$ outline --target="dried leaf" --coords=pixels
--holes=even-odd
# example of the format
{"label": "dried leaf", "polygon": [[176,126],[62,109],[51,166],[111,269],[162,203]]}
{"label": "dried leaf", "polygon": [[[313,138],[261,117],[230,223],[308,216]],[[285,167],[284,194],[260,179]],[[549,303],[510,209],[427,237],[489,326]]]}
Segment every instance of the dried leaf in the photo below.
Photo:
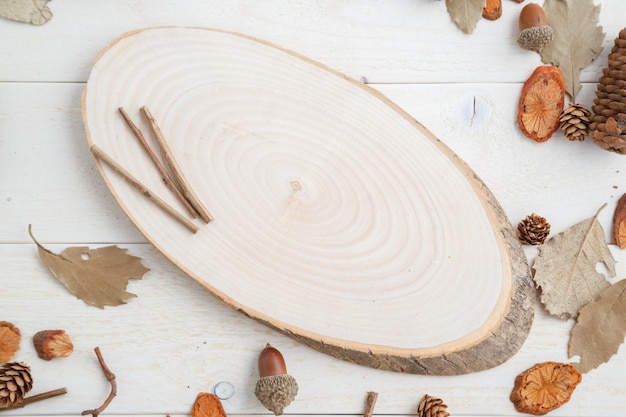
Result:
{"label": "dried leaf", "polygon": [[486,0],[446,0],[447,11],[455,24],[466,34],[471,34],[475,28],[477,23],[481,18],[483,10],[486,4]]}
{"label": "dried leaf", "polygon": [[605,289],[596,300],[592,301],[582,308],[571,333],[568,349],[568,353],[570,357],[577,355],[581,357],[580,361],[576,366],[579,371],[585,373],[608,361],[612,355],[616,354],[626,335],[626,280],[621,280]]}
{"label": "dried leaf", "polygon": [[113,306],[123,304],[129,299],[137,295],[126,292],[126,287],[129,279],[139,279],[150,270],[142,265],[140,258],[127,254],[127,250],[114,246],[109,246],[91,250],[87,247],[73,247],[67,248],[60,254],[56,254],[43,247],[34,237],[29,226],[29,232],[38,249],[39,256],[50,271],[70,292],[88,304],[102,308],[106,305]]}
{"label": "dried leaf", "polygon": [[615,277],[615,260],[606,244],[603,228],[596,219],[601,209],[593,217],[583,221],[554,236],[542,246],[533,266],[535,270],[534,281],[541,289],[541,301],[551,315],[564,319],[575,317],[583,306],[597,297],[609,284],[604,275],[596,270],[596,264],[603,262],[611,275]]}
{"label": "dried leaf", "polygon": [[540,52],[542,61],[547,64],[552,64],[560,67],[564,75],[567,93],[572,97],[572,102],[575,102],[575,97],[582,87],[580,80],[580,70],[597,58],[603,48],[602,43],[606,34],[602,31],[602,26],[598,25],[599,19],[600,5],[595,6],[592,0],[546,0],[543,7],[547,18],[548,24],[552,27],[554,35],[552,42],[544,47]]}
{"label": "dried leaf", "polygon": [[52,13],[46,4],[51,0],[4,0],[0,2],[0,16],[12,20],[28,23],[35,25],[41,25],[48,22],[52,17]]}

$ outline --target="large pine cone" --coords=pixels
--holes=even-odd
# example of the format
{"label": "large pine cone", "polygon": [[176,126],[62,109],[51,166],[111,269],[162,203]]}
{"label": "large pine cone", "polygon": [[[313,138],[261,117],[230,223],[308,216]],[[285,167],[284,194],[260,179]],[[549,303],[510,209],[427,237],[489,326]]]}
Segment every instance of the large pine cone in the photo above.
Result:
{"label": "large pine cone", "polygon": [[24,397],[32,388],[32,379],[30,369],[26,364],[19,362],[12,362],[6,363],[0,369],[0,405],[6,407],[20,403]]}
{"label": "large pine cone", "polygon": [[591,116],[590,135],[594,143],[607,150],[621,154],[626,154],[626,29],[621,29],[619,37],[615,39],[614,46],[608,56],[608,67],[603,69],[603,74],[597,85],[596,98],[592,107],[593,115]]}
{"label": "large pine cone", "polygon": [[447,405],[443,403],[442,399],[430,396],[431,395],[424,395],[418,406],[417,411],[417,417],[449,417],[449,413],[447,411]]}

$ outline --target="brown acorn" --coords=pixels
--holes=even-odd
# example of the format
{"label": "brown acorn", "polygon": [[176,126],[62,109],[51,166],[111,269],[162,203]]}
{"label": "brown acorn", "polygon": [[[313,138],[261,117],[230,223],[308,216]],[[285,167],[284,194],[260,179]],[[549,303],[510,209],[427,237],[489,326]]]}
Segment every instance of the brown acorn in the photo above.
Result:
{"label": "brown acorn", "polygon": [[520,33],[517,41],[520,46],[525,49],[539,52],[553,40],[554,35],[553,30],[548,24],[544,10],[537,4],[533,3],[529,3],[521,10],[519,18],[519,27]]}
{"label": "brown acorn", "polygon": [[277,416],[283,414],[283,409],[289,405],[296,397],[298,390],[296,379],[287,373],[286,365],[282,354],[268,343],[259,356],[258,361],[259,377],[255,389],[255,394],[264,407],[271,411]]}

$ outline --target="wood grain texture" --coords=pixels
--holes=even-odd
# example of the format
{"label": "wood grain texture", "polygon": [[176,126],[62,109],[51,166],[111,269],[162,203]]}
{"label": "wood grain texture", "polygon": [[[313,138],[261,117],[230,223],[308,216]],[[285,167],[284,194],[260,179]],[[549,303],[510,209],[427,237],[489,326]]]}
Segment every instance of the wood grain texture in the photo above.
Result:
{"label": "wood grain texture", "polygon": [[[280,348],[303,391],[289,409],[290,416],[360,416],[367,390],[380,392],[374,415],[412,416],[423,393],[444,397],[453,416],[518,417],[508,398],[515,376],[537,362],[548,360],[570,361],[565,352],[572,323],[553,319],[539,307],[529,336],[519,352],[504,364],[483,372],[451,377],[400,374],[359,366],[322,354],[224,306],[152,248],[110,195],[89,152],[81,118],[80,97],[96,54],[120,33],[145,27],[167,25],[214,27],[248,33],[298,51],[357,79],[363,78],[422,123],[472,167],[492,191],[513,223],[534,211],[546,217],[556,233],[592,215],[605,201],[608,205],[599,218],[611,243],[611,213],[625,186],[624,157],[606,152],[589,142],[571,143],[558,136],[539,146],[524,138],[515,125],[516,107],[521,84],[540,62],[538,55],[517,48],[517,14],[524,5],[504,0],[502,17],[496,22],[480,22],[473,36],[462,35],[445,14],[445,2],[428,0],[368,1],[219,1],[188,0],[183,7],[173,0],[89,2],[70,0],[49,3],[55,16],[41,27],[0,19],[0,171],[0,284],[3,290],[0,319],[17,323],[26,337],[17,358],[31,364],[36,374],[35,393],[67,385],[67,396],[4,415],[11,416],[75,416],[99,404],[109,391],[92,349],[99,345],[117,376],[121,392],[106,412],[121,416],[188,416],[197,391],[210,391],[217,382],[227,380],[235,386],[235,395],[223,403],[229,416],[268,415],[253,395],[258,351],[268,342]],[[139,297],[119,309],[91,310],[52,279],[40,263],[26,230],[31,222],[40,240],[58,253],[68,246],[121,244],[143,259],[153,271],[129,289]],[[626,351],[623,345],[610,362],[587,374],[569,404],[551,414],[572,417],[617,417],[626,411]],[[582,71],[584,86],[576,100],[590,106],[597,81],[614,37],[623,27],[626,1],[602,0],[600,21],[607,35],[600,58]],[[40,329],[61,327],[69,331],[76,345],[73,356],[47,363],[37,358],[28,338]],[[610,246],[617,263],[617,278],[626,277],[626,251]],[[536,248],[524,247],[530,261],[537,255]]]}
{"label": "wood grain texture", "polygon": [[[192,239],[153,211],[151,207],[102,169],[105,180],[126,212],[147,238],[169,259],[229,305],[324,352],[376,368],[413,373],[456,374],[479,371],[501,364],[519,349],[530,328],[534,306],[530,272],[507,217],[491,193],[466,164],[422,126],[377,91],[302,56],[245,35],[208,29],[167,27],[133,32],[121,36],[99,55],[84,93],[83,112],[89,142],[116,154],[131,171],[142,172],[151,189],[164,189],[160,175],[149,175],[149,160],[122,136],[113,108],[153,108],[163,122],[158,146],[168,146],[195,195],[220,218],[215,225],[204,226]],[[317,303],[325,307],[312,316],[309,309]]]}

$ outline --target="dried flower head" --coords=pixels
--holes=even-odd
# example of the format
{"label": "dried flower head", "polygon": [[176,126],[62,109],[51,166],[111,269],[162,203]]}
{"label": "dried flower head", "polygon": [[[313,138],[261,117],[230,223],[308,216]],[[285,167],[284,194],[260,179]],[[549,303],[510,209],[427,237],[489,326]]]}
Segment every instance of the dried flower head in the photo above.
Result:
{"label": "dried flower head", "polygon": [[556,362],[544,362],[536,365],[521,374],[516,378],[514,387],[511,393],[510,398],[518,412],[536,415],[543,415],[561,406],[570,400],[572,392],[582,379],[582,375],[573,365]]}

